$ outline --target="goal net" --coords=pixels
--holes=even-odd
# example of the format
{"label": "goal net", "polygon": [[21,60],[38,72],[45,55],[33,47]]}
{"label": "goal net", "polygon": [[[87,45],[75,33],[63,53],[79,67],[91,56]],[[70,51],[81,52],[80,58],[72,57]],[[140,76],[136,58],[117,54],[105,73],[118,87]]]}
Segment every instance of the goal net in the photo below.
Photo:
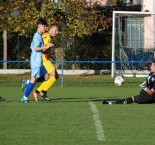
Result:
{"label": "goal net", "polygon": [[116,75],[120,74],[124,76],[135,76],[140,77],[145,76],[148,74],[149,70],[148,71],[151,62],[154,58],[155,54],[155,13],[145,12],[138,12],[118,11],[114,11],[113,14],[113,21],[112,42],[112,67],[111,74],[113,78]]}

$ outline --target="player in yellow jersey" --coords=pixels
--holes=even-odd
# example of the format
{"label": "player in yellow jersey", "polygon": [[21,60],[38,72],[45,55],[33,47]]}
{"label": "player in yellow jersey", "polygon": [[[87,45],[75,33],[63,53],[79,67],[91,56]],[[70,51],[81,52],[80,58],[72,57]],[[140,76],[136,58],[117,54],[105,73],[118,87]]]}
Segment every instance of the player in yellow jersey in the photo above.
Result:
{"label": "player in yellow jersey", "polygon": [[[54,66],[51,61],[51,57],[49,53],[47,52],[49,51],[44,51],[42,55],[43,62],[43,66],[44,66],[49,76],[49,78],[40,85],[37,89],[37,90],[32,93],[33,96],[36,102],[38,102],[38,95],[42,97],[46,100],[49,101],[49,98],[47,96],[47,92],[49,88],[53,85],[58,78],[58,74]],[[45,46],[49,44],[50,43],[52,43],[52,38],[57,36],[59,33],[59,29],[57,25],[55,24],[53,24],[49,26],[49,31],[43,34],[42,36],[44,43]],[[53,46],[54,48],[54,43]]]}

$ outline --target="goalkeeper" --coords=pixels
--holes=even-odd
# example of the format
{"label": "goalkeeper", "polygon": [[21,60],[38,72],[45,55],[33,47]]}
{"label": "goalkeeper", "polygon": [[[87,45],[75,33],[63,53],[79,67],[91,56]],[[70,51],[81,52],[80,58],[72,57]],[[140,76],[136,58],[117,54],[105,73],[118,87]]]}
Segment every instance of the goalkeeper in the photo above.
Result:
{"label": "goalkeeper", "polygon": [[150,69],[151,67],[151,71],[150,73],[146,79],[146,83],[145,88],[143,85],[143,88],[140,93],[139,95],[130,97],[125,99],[121,99],[113,102],[111,101],[104,100],[103,99],[102,104],[127,104],[136,103],[140,104],[155,103],[155,59],[152,63]]}

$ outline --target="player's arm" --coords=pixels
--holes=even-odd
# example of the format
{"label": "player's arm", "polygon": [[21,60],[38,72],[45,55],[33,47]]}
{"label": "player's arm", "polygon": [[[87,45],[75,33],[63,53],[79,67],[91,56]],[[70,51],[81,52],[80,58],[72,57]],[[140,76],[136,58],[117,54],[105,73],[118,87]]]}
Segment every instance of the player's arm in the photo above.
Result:
{"label": "player's arm", "polygon": [[53,47],[53,45],[54,44],[50,43],[49,44],[45,46],[46,45],[42,46],[41,47],[42,43],[42,39],[39,35],[39,37],[35,35],[33,39],[34,47],[34,51],[45,51],[51,47]]}
{"label": "player's arm", "polygon": [[154,84],[152,88],[151,89],[151,90],[147,88],[147,85],[144,89],[149,95],[153,95],[155,92],[155,81]]}
{"label": "player's arm", "polygon": [[154,90],[145,90],[149,95],[153,95],[155,92]]}
{"label": "player's arm", "polygon": [[53,45],[52,40],[49,34],[45,33],[47,34],[44,34],[42,38],[43,38],[44,44],[46,47],[50,42],[52,45],[52,47],[54,47],[54,43]]}
{"label": "player's arm", "polygon": [[42,47],[38,47],[33,50],[38,51],[42,51],[43,50],[44,51],[54,46],[53,45],[52,43],[47,44],[49,45],[45,45]]}

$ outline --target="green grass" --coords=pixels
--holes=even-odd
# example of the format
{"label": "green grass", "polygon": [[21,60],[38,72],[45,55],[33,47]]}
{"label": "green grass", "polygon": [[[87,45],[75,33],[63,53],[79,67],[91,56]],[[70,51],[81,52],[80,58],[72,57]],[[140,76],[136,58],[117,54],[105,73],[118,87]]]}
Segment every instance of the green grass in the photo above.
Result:
{"label": "green grass", "polygon": [[[130,104],[132,105],[101,105],[101,99],[115,99],[122,98],[137,94],[140,90],[138,85],[145,79],[139,78],[130,78],[125,79],[125,84],[121,87],[117,87],[113,84],[113,80],[107,75],[83,76],[65,76],[65,87],[61,88],[61,80],[58,81],[53,88],[51,88],[48,94],[52,101],[48,103],[42,100],[36,104],[30,95],[30,104],[22,104],[20,100],[23,94],[20,89],[21,78],[29,76],[27,75],[8,75],[10,76],[0,75],[0,95],[8,101],[0,102],[0,145],[154,145],[155,140],[154,136],[155,132],[155,125],[154,104],[146,105]],[[101,122],[103,126],[106,141],[98,141],[91,109],[89,103],[91,100],[95,104],[99,112]]]}

